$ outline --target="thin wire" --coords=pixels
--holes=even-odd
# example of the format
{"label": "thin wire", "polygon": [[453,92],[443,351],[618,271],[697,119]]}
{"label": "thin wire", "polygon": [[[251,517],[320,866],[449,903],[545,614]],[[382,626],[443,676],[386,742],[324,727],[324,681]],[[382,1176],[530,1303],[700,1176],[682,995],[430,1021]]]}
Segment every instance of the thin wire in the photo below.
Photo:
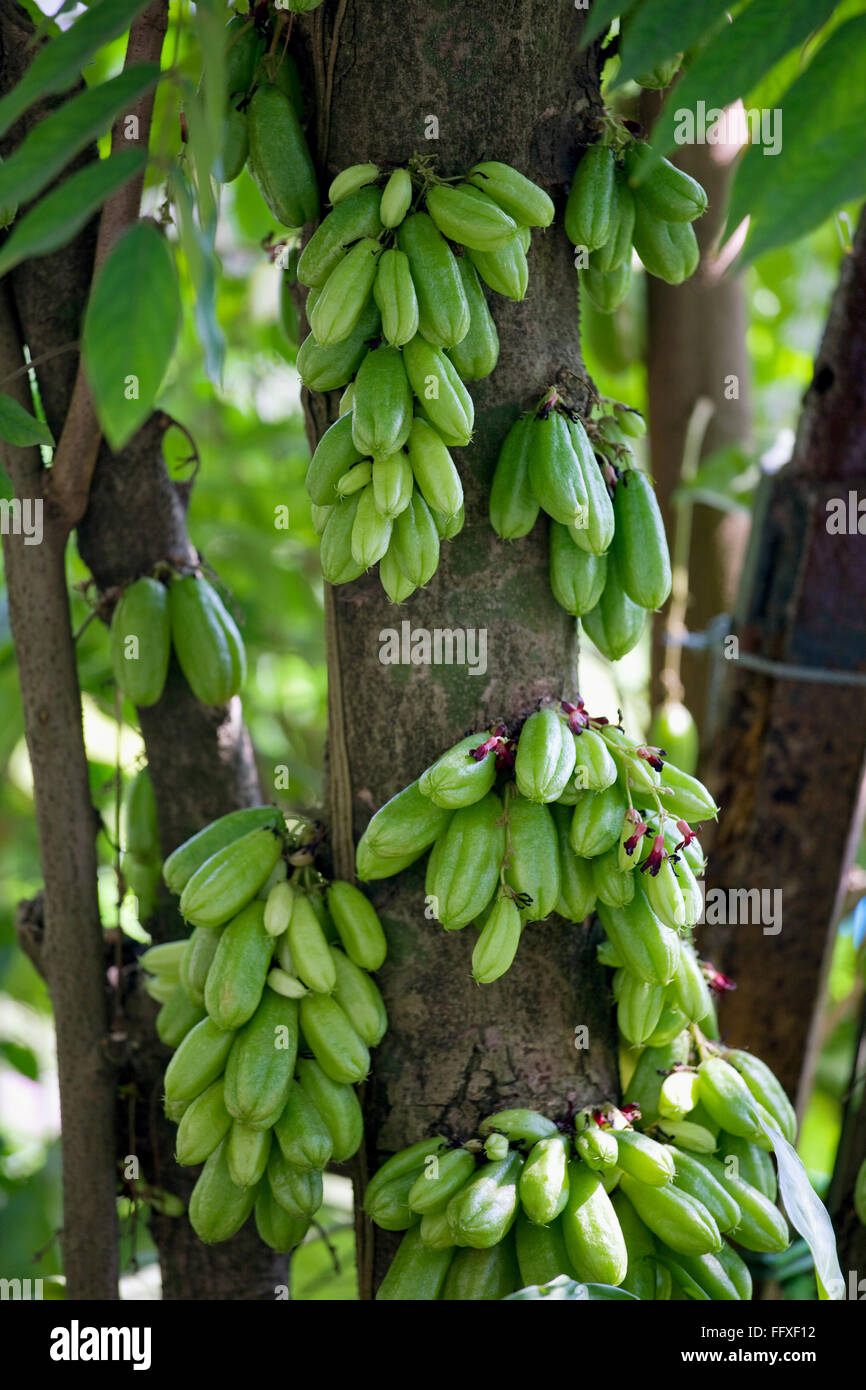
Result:
{"label": "thin wire", "polygon": [[[866,673],[829,669],[773,660],[749,651],[741,652],[735,657],[730,658],[748,669],[781,679],[862,687],[866,686]],[[723,638],[730,636],[731,615],[722,614],[711,620],[702,632],[683,631],[667,634],[664,639],[666,645],[687,647],[696,651],[708,651],[720,644]]]}

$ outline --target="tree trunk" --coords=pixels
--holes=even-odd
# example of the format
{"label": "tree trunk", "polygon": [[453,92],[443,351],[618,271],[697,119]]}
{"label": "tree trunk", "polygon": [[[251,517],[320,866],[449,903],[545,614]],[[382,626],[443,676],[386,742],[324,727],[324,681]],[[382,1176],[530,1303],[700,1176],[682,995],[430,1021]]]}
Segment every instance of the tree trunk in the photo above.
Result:
{"label": "tree trunk", "polygon": [[[539,700],[576,692],[576,624],[555,604],[548,585],[546,524],[512,547],[497,540],[486,518],[490,483],[499,447],[512,420],[557,379],[578,405],[587,403],[579,346],[575,271],[560,216],[552,228],[533,235],[529,292],[521,305],[490,296],[501,339],[500,363],[490,380],[473,386],[477,428],[472,448],[455,451],[466,493],[466,529],[443,547],[439,570],[429,585],[400,608],[390,605],[375,574],[329,592],[329,791],[336,874],[352,875],[351,837],[360,835],[372,812],[468,730],[529,714]],[[389,936],[389,957],[379,976],[391,1019],[388,1034],[375,1052],[365,1098],[366,1160],[374,1169],[386,1154],[439,1129],[468,1136],[486,1112],[520,1103],[556,1113],[617,1092],[616,1045],[603,971],[596,965],[590,931],[554,923],[529,927],[512,971],[495,984],[478,988],[469,973],[474,931],[447,933],[425,917],[423,873],[418,868],[370,889]],[[485,0],[471,7],[350,0],[340,34],[322,183],[358,160],[402,165],[416,150],[438,155],[442,174],[453,175],[482,158],[504,159],[544,186],[559,202],[600,111],[597,52],[579,53],[580,10],[533,0],[504,6]],[[384,666],[378,659],[383,632],[405,622],[424,629],[482,629],[488,638],[487,670],[476,676],[452,666]],[[395,1248],[395,1238],[359,1222],[360,1296],[370,1298]],[[335,411],[335,402],[308,400],[313,442]],[[589,1026],[590,1050],[576,1050],[574,1028]],[[439,118],[439,140],[424,140],[428,116]],[[312,40],[323,40],[323,20]]]}
{"label": "tree trunk", "polygon": [[[781,891],[782,931],[766,935],[760,924],[705,928],[701,943],[723,971],[733,963],[739,988],[724,998],[721,1027],[744,1047],[755,1046],[789,1091],[807,1095],[814,1060],[816,983],[823,980],[828,931],[837,919],[862,817],[860,798],[866,748],[866,559],[857,529],[856,496],[866,468],[866,222],[861,218],[852,253],[846,257],[802,414],[792,462],[761,485],[734,628],[742,654],[809,669],[804,673],[754,670],[743,660],[716,658],[712,678],[721,694],[707,742],[716,750],[714,788],[723,813],[711,847],[707,889]],[[847,510],[853,496],[855,516],[848,534],[832,533],[827,506],[837,498]],[[836,683],[808,677],[812,670],[842,673]]]}

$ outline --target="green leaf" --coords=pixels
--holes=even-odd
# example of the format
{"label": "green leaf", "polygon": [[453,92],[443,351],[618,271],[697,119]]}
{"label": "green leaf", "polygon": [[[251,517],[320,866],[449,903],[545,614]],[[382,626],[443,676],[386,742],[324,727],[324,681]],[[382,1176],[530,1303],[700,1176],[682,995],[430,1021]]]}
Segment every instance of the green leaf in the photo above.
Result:
{"label": "green leaf", "polygon": [[179,238],[194,289],[194,316],[199,338],[204,351],[205,369],[210,380],[217,386],[221,383],[225,351],[225,338],[217,317],[217,290],[221,268],[215,249],[215,224],[204,231],[197,221],[190,185],[178,169],[171,179],[171,195],[177,214]]}
{"label": "green leaf", "polygon": [[820,1300],[844,1301],[846,1289],[836,1250],[835,1234],[828,1213],[812,1187],[806,1169],[796,1151],[775,1126],[760,1119],[761,1126],[772,1142],[777,1162],[780,1194],[783,1206],[790,1222],[807,1243],[813,1258]]}
{"label": "green leaf", "polygon": [[544,1299],[572,1301],[606,1301],[623,1300],[636,1301],[635,1296],[618,1287],[595,1283],[582,1283],[562,1274],[545,1285],[528,1286],[508,1296],[502,1301],[532,1301]]}
{"label": "green leaf", "polygon": [[740,265],[775,247],[794,241],[821,223],[841,205],[866,194],[866,143],[863,138],[861,99],[866,60],[866,16],[860,16],[839,27],[819,49],[811,63],[786,92],[781,108],[782,150],[776,157],[764,157],[759,146],[750,146],[740,164],[733,185],[728,231],[732,231],[747,213],[753,217]]}
{"label": "green leaf", "polygon": [[606,31],[618,16],[621,20],[635,5],[638,0],[594,0],[582,35],[581,46],[585,47],[594,39]]}
{"label": "green leaf", "polygon": [[737,98],[745,95],[787,53],[804,42],[808,35],[821,26],[835,7],[836,0],[752,0],[733,21],[712,37],[683,75],[670,95],[653,129],[652,145],[662,155],[673,145],[678,111],[695,109],[699,100],[709,109],[722,110]]}
{"label": "green leaf", "polygon": [[0,393],[0,438],[13,445],[23,447],[39,444],[51,445],[54,441],[48,425],[33,416],[13,398],[6,394]]}
{"label": "green leaf", "polygon": [[84,363],[101,426],[112,449],[118,451],[144,422],[153,407],[174,349],[181,318],[181,303],[175,267],[168,244],[152,222],[142,221],[130,228],[114,246],[97,276],[87,308],[82,339]]}
{"label": "green leaf", "polygon": [[0,277],[24,260],[48,254],[71,240],[107,198],[144,167],[147,160],[146,150],[132,149],[92,163],[77,171],[30,209],[14,226],[11,234],[0,251]]}
{"label": "green leaf", "polygon": [[5,134],[22,113],[39,98],[67,90],[79,79],[81,72],[99,48],[119,35],[145,7],[147,0],[100,0],[77,19],[71,28],[52,39],[37,51],[35,57],[17,86],[0,100],[0,136]]}
{"label": "green leaf", "polygon": [[0,168],[0,206],[20,205],[39,194],[75,156],[109,127],[120,113],[129,109],[142,94],[157,83],[160,68],[152,64],[140,64],[127,69],[105,83],[74,96],[36,126],[21,145]]}
{"label": "green leaf", "polygon": [[620,48],[620,67],[611,86],[612,90],[694,45],[723,17],[729,0],[691,0],[687,6],[680,0],[644,0],[623,33]]}
{"label": "green leaf", "polygon": [[200,50],[202,78],[199,90],[187,104],[188,141],[195,173],[195,187],[199,224],[206,229],[216,222],[217,210],[212,184],[214,166],[222,151],[224,135],[224,116],[227,102],[226,79],[226,14],[224,0],[200,0],[195,9],[195,28]]}
{"label": "green leaf", "polygon": [[719,447],[703,460],[692,478],[680,481],[672,496],[673,505],[699,503],[727,512],[751,511],[755,489],[760,479],[760,466],[737,444]]}

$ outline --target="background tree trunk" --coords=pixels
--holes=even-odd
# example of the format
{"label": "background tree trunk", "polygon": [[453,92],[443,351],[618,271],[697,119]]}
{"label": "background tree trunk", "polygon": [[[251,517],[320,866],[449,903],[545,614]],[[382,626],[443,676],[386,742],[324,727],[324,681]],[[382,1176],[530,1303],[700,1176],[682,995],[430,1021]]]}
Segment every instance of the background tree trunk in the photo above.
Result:
{"label": "background tree trunk", "polygon": [[[548,585],[546,524],[510,547],[496,539],[487,519],[489,488],[498,450],[511,421],[554,381],[563,380],[576,404],[585,403],[572,253],[559,216],[553,228],[533,235],[529,292],[521,305],[490,296],[502,343],[499,365],[490,379],[475,386],[476,432],[472,448],[455,452],[466,490],[466,529],[443,548],[439,570],[429,585],[398,609],[388,603],[375,574],[329,592],[329,794],[337,875],[352,876],[351,833],[358,837],[373,811],[469,729],[528,714],[539,699],[576,691],[576,625],[554,602]],[[389,937],[389,958],[379,975],[390,1016],[389,1032],[375,1053],[365,1099],[366,1159],[373,1169],[387,1153],[442,1128],[467,1136],[490,1110],[519,1102],[556,1113],[617,1092],[616,1046],[606,987],[588,931],[553,923],[529,927],[513,969],[494,985],[478,988],[469,973],[474,930],[448,934],[425,917],[421,868],[371,887]],[[579,53],[580,10],[533,0],[503,5],[486,0],[467,8],[418,0],[350,0],[341,30],[322,186],[342,167],[363,160],[402,165],[415,152],[438,154],[442,174],[455,174],[482,158],[503,159],[539,182],[561,203],[583,144],[590,142],[600,109],[597,52]],[[489,663],[484,676],[447,666],[382,666],[379,634],[405,620],[415,627],[486,629]],[[361,1223],[359,1229],[361,1297],[369,1298],[395,1248],[395,1238]],[[335,411],[335,402],[308,400],[313,443]],[[590,1050],[575,1050],[574,1027],[589,1025]],[[439,118],[439,140],[424,140],[428,115]],[[313,44],[324,39],[324,22],[313,31]]]}

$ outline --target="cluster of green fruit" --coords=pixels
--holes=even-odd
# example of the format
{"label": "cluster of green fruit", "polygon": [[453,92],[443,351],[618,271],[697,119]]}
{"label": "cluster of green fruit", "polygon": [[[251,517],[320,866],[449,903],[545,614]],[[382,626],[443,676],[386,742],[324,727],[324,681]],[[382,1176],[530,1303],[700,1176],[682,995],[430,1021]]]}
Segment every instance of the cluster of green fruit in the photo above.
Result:
{"label": "cluster of green fruit", "polygon": [[580,621],[603,655],[616,661],[635,646],[643,631],[648,613],[664,604],[671,589],[671,566],[664,526],[651,480],[636,466],[628,441],[644,433],[644,420],[635,410],[619,405],[584,424],[552,387],[536,410],[519,418],[507,434],[497,461],[491,490],[489,514],[493,528],[501,538],[512,541],[530,533],[542,509],[550,518],[549,564],[551,588],[558,603]]}
{"label": "cluster of green fruit", "polygon": [[[695,1030],[682,1032],[669,1048],[643,1051],[622,1108],[609,1105],[556,1122],[530,1109],[507,1110],[486,1118],[476,1139],[452,1148],[442,1135],[423,1141],[391,1157],[372,1178],[365,1195],[365,1211],[382,1229],[407,1232],[376,1296],[381,1300],[503,1299],[522,1287],[547,1284],[564,1275],[592,1285],[620,1287],[637,1299],[749,1300],[752,1280],[740,1251],[779,1252],[789,1245],[787,1222],[776,1207],[777,1182],[763,1117],[792,1140],[795,1122],[790,1103],[770,1070],[749,1052],[723,1052]],[[690,1122],[668,1119],[670,1113],[693,1116]],[[669,1142],[670,1127],[677,1126],[677,1142]]]}
{"label": "cluster of green fruit", "polygon": [[693,274],[699,262],[699,248],[692,224],[707,208],[707,194],[697,181],[664,158],[659,158],[647,143],[633,138],[608,120],[607,138],[586,150],[577,169],[566,204],[565,229],[570,241],[586,256],[586,264],[578,266],[580,288],[600,311],[610,314],[625,300],[631,277],[631,257],[633,246],[647,272],[675,286]]}
{"label": "cluster of green fruit", "polygon": [[149,991],[161,1004],[156,1024],[161,1041],[175,1050],[165,1074],[165,1112],[177,1124],[176,1159],[181,1165],[205,1164],[190,1197],[189,1220],[202,1242],[215,1243],[233,1236],[253,1211],[260,1236],[272,1248],[286,1252],[302,1240],[322,1201],[322,1174],[328,1163],[345,1161],[356,1152],[363,1136],[362,1114],[353,1086],[367,1077],[370,1047],[380,1042],[388,1023],[382,998],[370,975],[385,959],[386,944],[380,921],[364,895],[347,881],[326,882],[313,866],[314,843],[307,823],[289,828],[273,806],[239,810],[219,819],[173,851],[164,864],[165,882],[180,898],[180,911],[193,930],[188,938],[156,945],[142,956]]}
{"label": "cluster of green fruit", "polygon": [[[481,930],[473,952],[473,973],[478,983],[490,983],[510,969],[525,925],[553,914],[580,924],[599,905],[610,939],[623,957],[615,962],[663,989],[645,1000],[647,1039],[664,1016],[683,1017],[670,1009],[651,1012],[676,977],[695,974],[681,932],[699,919],[702,901],[695,875],[703,870],[703,855],[688,822],[717,814],[710,792],[697,779],[664,762],[661,750],[641,746],[604,718],[589,717],[581,699],[541,708],[526,719],[515,741],[504,725],[464,738],[374,814],[356,848],[356,872],[362,882],[393,876],[429,851],[425,889],[430,910],[448,931],[476,923]],[[621,994],[630,1000],[633,990],[624,986]]]}
{"label": "cluster of green fruit", "polygon": [[440,539],[451,539],[463,527],[463,488],[449,450],[471,442],[475,408],[464,381],[483,378],[495,369],[499,339],[480,282],[516,301],[523,298],[527,289],[530,227],[550,225],[555,209],[546,193],[511,167],[495,161],[478,164],[459,182],[439,180],[425,159],[383,175],[375,164],[354,165],[337,176],[329,191],[332,208],[299,256],[296,278],[309,288],[306,309],[311,331],[298,350],[297,367],[306,387],[323,392],[345,387],[339,417],[318,442],[306,479],[319,532],[324,576],[332,585],[349,582],[377,563],[383,588],[398,603],[431,578],[438,566]]}
{"label": "cluster of green fruit", "polygon": [[239,692],[245,678],[246,658],[243,640],[234,620],[212,585],[201,576],[171,574],[167,584],[158,578],[143,577],[126,586],[113,611],[110,628],[111,667],[117,684],[138,708],[156,704],[163,694],[172,648],[194,696],[205,705],[221,706]]}

